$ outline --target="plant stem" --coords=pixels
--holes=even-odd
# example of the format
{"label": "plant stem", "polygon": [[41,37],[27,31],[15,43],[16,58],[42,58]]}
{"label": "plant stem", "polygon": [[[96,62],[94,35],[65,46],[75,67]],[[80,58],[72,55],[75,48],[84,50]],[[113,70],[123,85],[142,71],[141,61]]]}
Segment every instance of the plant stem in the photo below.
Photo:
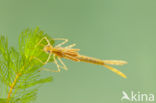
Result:
{"label": "plant stem", "polygon": [[[13,82],[13,84],[12,82],[10,88],[7,99],[8,103],[9,103],[11,95],[16,84],[19,78],[22,74],[21,73],[17,73],[15,78]],[[24,65],[22,68],[23,71],[24,67]]]}
{"label": "plant stem", "polygon": [[8,101],[10,99],[13,89],[15,86],[17,82],[17,81],[21,74],[19,73],[18,73],[15,78],[13,82],[10,87],[10,89],[8,95]]}

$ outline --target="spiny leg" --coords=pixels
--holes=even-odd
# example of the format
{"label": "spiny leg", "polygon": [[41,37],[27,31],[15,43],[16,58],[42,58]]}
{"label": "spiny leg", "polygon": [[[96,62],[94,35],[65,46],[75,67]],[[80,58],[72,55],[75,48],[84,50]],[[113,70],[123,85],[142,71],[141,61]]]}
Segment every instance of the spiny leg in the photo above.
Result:
{"label": "spiny leg", "polygon": [[55,57],[56,57],[54,54],[54,62],[56,65],[58,70],[56,71],[52,71],[55,72],[60,72],[61,70],[59,65]]}
{"label": "spiny leg", "polygon": [[77,45],[75,44],[71,44],[71,45],[64,47],[67,48],[71,48]]}
{"label": "spiny leg", "polygon": [[63,45],[68,42],[68,39],[60,38],[56,38],[52,40],[65,40],[63,42],[55,46],[58,47],[59,47]]}
{"label": "spiny leg", "polygon": [[32,57],[37,60],[41,63],[43,64],[47,64],[49,61],[52,54],[50,53],[46,61],[44,62],[38,58],[36,57]]}
{"label": "spiny leg", "polygon": [[46,65],[48,63],[50,59],[52,54],[50,53],[46,61],[45,62]]}
{"label": "spiny leg", "polygon": [[35,49],[43,40],[46,40],[48,44],[49,46],[50,44],[50,43],[48,39],[46,38],[48,37],[44,37],[35,45]]}
{"label": "spiny leg", "polygon": [[[44,45],[40,43],[44,40],[46,40],[49,46],[50,45],[51,45],[47,37],[46,36],[42,38],[35,46],[35,48],[39,45]],[[50,52],[49,55],[46,61],[44,62],[38,58],[36,57],[32,57],[34,58],[43,64],[47,64],[50,59],[50,58],[52,54]]]}
{"label": "spiny leg", "polygon": [[63,66],[62,68],[66,70],[68,70],[68,69],[59,56],[58,59]]}

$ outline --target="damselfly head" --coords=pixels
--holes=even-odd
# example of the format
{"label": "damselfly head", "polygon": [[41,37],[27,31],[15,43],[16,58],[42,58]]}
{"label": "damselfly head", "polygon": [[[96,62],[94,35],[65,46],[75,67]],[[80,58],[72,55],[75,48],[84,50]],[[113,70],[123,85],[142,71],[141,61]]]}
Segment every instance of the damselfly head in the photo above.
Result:
{"label": "damselfly head", "polygon": [[47,53],[51,53],[53,48],[51,45],[47,45],[44,47],[44,51]]}

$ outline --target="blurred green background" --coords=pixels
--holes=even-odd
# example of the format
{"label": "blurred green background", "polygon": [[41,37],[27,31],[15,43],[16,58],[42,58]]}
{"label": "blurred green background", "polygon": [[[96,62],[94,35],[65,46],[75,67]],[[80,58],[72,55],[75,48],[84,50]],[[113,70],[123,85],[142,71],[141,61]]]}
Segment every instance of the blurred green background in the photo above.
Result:
{"label": "blurred green background", "polygon": [[[67,45],[71,43],[77,43],[76,47],[81,49],[80,53],[86,55],[103,59],[119,59],[128,61],[129,64],[121,67],[117,66],[117,68],[126,74],[129,78],[124,79],[103,67],[91,64],[83,63],[78,63],[67,60],[63,60],[70,70],[59,73],[51,73],[54,77],[54,81],[41,87],[36,103],[121,103],[122,91],[129,93],[132,91],[136,92],[156,94],[156,64],[155,66],[156,58],[156,11],[156,1],[152,0],[0,0],[0,33],[8,36],[10,45],[17,47],[18,42],[17,42],[20,32],[27,28],[32,28],[39,27],[50,35],[55,38],[67,38],[71,41]],[[53,64],[48,66],[48,68],[55,68],[57,67]]]}

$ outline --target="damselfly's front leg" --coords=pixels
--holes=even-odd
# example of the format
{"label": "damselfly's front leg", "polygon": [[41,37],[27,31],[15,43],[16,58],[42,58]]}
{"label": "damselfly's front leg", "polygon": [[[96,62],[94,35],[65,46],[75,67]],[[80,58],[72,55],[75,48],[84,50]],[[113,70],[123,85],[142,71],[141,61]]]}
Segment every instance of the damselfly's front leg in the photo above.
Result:
{"label": "damselfly's front leg", "polygon": [[[49,61],[52,54],[50,52],[49,55],[46,61],[44,62],[38,58],[36,57],[32,57],[37,60],[41,63],[43,64],[47,64]],[[46,40],[49,46],[50,44],[51,46],[50,42],[46,36],[42,38],[35,46],[35,48],[39,45],[40,45],[43,40]]]}
{"label": "damselfly's front leg", "polygon": [[58,47],[59,47],[63,45],[68,42],[68,39],[60,38],[56,38],[52,40],[63,40],[63,42],[55,46]]}
{"label": "damselfly's front leg", "polygon": [[44,40],[46,40],[49,46],[50,44],[51,46],[50,42],[47,37],[43,37],[35,46],[35,48]]}
{"label": "damselfly's front leg", "polygon": [[50,53],[46,61],[44,62],[40,59],[36,57],[32,57],[37,60],[41,63],[43,64],[47,64],[48,63],[50,59],[52,54]]}

